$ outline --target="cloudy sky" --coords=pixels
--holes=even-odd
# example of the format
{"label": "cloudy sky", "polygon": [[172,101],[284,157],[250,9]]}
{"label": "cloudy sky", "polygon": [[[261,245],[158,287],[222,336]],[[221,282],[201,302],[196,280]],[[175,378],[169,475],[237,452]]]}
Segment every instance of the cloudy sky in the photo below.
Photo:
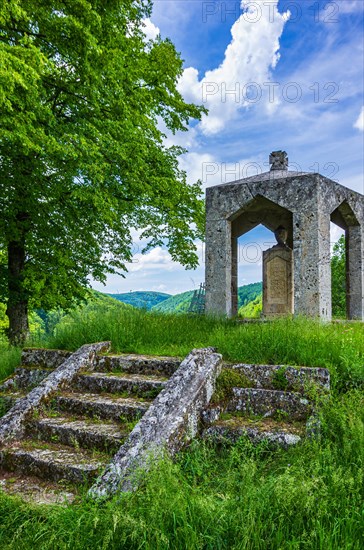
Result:
{"label": "cloudy sky", "polygon": [[[269,153],[274,150],[286,149],[290,162],[290,169],[319,172],[354,190],[364,193],[363,169],[364,165],[363,32],[364,0],[247,0],[237,1],[155,0],[152,18],[146,22],[146,34],[152,38],[158,33],[171,39],[184,60],[184,73],[178,87],[187,101],[203,104],[209,109],[209,115],[198,124],[193,124],[189,132],[168,138],[169,142],[184,145],[189,151],[180,161],[191,183],[201,178],[204,187],[218,184],[267,171]],[[131,290],[155,290],[173,294],[197,287],[204,279],[203,244],[197,243],[201,265],[196,271],[188,271],[172,261],[166,249],[158,248],[143,256],[139,251],[144,247],[135,234],[134,245],[135,256],[126,278],[109,276],[106,287],[95,283],[93,287],[108,292],[127,292]],[[272,235],[260,226],[239,240],[239,285],[261,280],[261,252],[273,244]],[[333,225],[332,240],[336,240],[340,233]]]}

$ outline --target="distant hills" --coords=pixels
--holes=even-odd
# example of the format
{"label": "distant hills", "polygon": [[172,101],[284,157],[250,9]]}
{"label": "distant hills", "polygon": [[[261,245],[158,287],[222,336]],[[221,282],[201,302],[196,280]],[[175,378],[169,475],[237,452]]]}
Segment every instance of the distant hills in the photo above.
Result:
{"label": "distant hills", "polygon": [[[108,294],[107,296],[111,297],[119,301],[133,306],[139,308],[166,313],[185,313],[188,311],[194,291],[190,290],[176,295],[172,295],[164,293],[149,291],[140,291],[118,294]],[[238,292],[238,301],[239,309],[244,308],[249,304],[259,298],[262,292],[262,283],[258,282],[239,287]]]}
{"label": "distant hills", "polygon": [[136,291],[134,292],[125,293],[117,294],[106,294],[109,296],[119,301],[133,306],[139,308],[149,310],[153,308],[153,307],[170,298],[172,296],[169,294],[151,291]]}
{"label": "distant hills", "polygon": [[166,313],[187,313],[191,302],[194,291],[186,291],[186,292],[171,296],[166,300],[154,306],[151,310]]}

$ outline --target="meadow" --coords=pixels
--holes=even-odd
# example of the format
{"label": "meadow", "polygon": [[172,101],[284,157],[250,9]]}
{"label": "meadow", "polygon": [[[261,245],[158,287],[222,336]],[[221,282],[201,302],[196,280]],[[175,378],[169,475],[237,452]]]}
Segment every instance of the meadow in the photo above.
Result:
{"label": "meadow", "polygon": [[[192,348],[214,346],[229,361],[237,362],[303,365],[329,368],[332,378],[332,392],[320,411],[322,427],[320,437],[288,450],[269,450],[264,443],[254,447],[243,437],[235,446],[218,448],[196,440],[173,461],[167,458],[155,465],[138,492],[117,497],[100,505],[85,498],[67,507],[35,507],[0,493],[0,548],[5,549],[182,549],[227,549],[311,549],[334,550],[363,548],[364,535],[364,392],[364,331],[362,323],[342,323],[322,324],[303,319],[281,320],[269,323],[242,323],[191,316],[161,314],[108,305],[88,305],[64,317],[51,334],[33,333],[30,345],[69,349],[76,349],[85,342],[111,340],[113,352],[122,352],[185,356]],[[9,375],[19,360],[20,350],[8,348],[3,340],[0,350],[0,379]]]}

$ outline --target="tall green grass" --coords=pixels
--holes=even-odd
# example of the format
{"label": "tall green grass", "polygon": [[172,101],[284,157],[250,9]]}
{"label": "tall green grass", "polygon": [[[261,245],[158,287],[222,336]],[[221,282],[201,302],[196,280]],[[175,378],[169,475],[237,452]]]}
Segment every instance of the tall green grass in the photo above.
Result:
{"label": "tall green grass", "polygon": [[21,352],[21,349],[19,348],[9,346],[9,345],[5,337],[0,336],[0,382],[13,373],[15,367],[19,364]]}
{"label": "tall green grass", "polygon": [[111,340],[113,351],[118,352],[184,356],[193,348],[211,346],[216,347],[226,360],[237,362],[272,364],[287,364],[330,368],[333,386],[340,390],[345,390],[364,386],[364,323],[325,324],[305,319],[283,319],[267,323],[245,324],[232,321],[206,318],[202,316],[168,315],[127,308],[99,307],[78,309],[63,319],[57,326],[53,336],[42,339],[34,340],[33,344],[66,349],[76,349],[84,343],[107,340]]}
{"label": "tall green grass", "polygon": [[300,446],[286,451],[268,451],[264,444],[254,448],[246,439],[241,439],[234,447],[217,449],[198,442],[182,453],[174,463],[168,460],[157,464],[147,477],[144,485],[138,492],[122,496],[100,505],[87,501],[64,508],[34,508],[4,495],[0,495],[0,547],[5,550],[111,549],[180,550],[215,550],[320,549],[324,550],[361,549],[364,535],[363,508],[364,424],[364,399],[360,392],[352,391],[335,402],[328,402],[322,412],[322,433],[320,441],[307,441]]}

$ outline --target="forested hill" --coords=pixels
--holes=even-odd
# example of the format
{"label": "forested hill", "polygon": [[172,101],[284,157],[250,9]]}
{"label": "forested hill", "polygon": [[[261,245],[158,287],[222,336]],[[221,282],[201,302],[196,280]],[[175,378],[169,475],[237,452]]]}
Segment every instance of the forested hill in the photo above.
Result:
{"label": "forested hill", "polygon": [[[154,306],[151,310],[167,313],[180,313],[187,312],[193,295],[193,291],[189,291],[172,296],[160,303]],[[262,292],[262,283],[258,282],[239,287],[238,292],[238,298],[239,308],[246,305],[257,298]]]}
{"label": "forested hill", "polygon": [[262,282],[256,282],[258,283],[253,283],[246,285],[238,287],[238,306],[239,308],[246,305],[250,302],[254,301],[262,292]]}
{"label": "forested hill", "polygon": [[169,294],[151,291],[136,291],[134,292],[125,293],[117,294],[106,294],[109,296],[117,300],[135,307],[144,309],[149,310],[153,308],[153,307],[170,298],[172,296]]}
{"label": "forested hill", "polygon": [[188,311],[194,291],[189,291],[171,296],[168,299],[153,307],[152,310],[165,313],[185,313]]}

